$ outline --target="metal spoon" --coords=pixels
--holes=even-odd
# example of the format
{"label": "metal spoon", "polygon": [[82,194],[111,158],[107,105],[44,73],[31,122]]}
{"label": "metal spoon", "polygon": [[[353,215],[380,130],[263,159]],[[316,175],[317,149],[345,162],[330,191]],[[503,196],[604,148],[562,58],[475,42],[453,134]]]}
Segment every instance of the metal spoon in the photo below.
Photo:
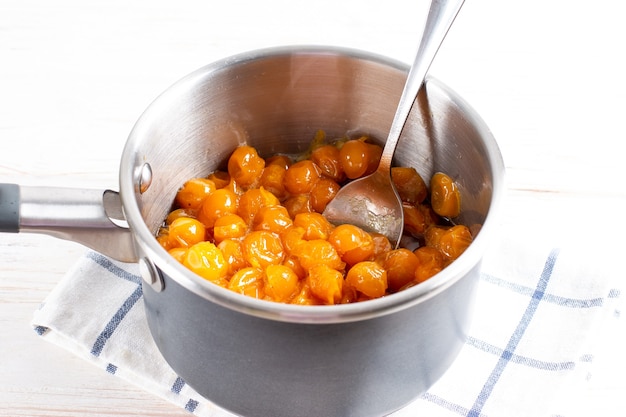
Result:
{"label": "metal spoon", "polygon": [[332,223],[337,225],[347,223],[359,226],[366,230],[383,234],[390,240],[391,244],[397,247],[402,236],[404,220],[402,203],[391,180],[391,163],[399,138],[427,72],[438,50],[465,0],[432,0],[419,48],[407,78],[377,169],[373,174],[351,182],[343,187],[328,205],[323,214]]}

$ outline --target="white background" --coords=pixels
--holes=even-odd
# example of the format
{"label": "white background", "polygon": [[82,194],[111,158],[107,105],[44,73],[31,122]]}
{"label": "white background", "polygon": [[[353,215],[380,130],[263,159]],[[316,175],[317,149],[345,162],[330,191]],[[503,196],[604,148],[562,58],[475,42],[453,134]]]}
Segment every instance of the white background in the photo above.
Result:
{"label": "white background", "polygon": [[[58,185],[117,189],[117,170],[122,148],[133,123],[153,98],[177,79],[201,66],[230,55],[257,48],[291,44],[323,44],[358,48],[410,62],[415,52],[428,5],[426,1],[319,0],[306,2],[272,0],[256,1],[88,1],[0,0],[0,181],[32,185]],[[499,142],[507,169],[508,192],[504,222],[529,224],[539,238],[605,247],[608,258],[624,257],[626,190],[623,170],[626,81],[624,10],[619,1],[539,0],[467,0],[430,72],[456,90],[482,115]],[[28,326],[33,311],[85,249],[75,244],[32,235],[0,235],[0,416],[189,415],[41,341]],[[571,415],[619,416],[624,389],[624,336],[607,339],[597,355],[593,374],[583,396],[571,399]]]}

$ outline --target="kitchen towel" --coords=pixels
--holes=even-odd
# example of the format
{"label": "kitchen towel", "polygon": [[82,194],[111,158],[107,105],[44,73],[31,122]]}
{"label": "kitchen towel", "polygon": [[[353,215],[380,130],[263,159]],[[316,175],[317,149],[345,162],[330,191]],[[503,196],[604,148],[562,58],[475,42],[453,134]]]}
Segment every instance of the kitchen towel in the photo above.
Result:
{"label": "kitchen towel", "polygon": [[[605,322],[619,319],[620,289],[616,275],[618,270],[603,260],[588,253],[588,247],[555,247],[539,239],[529,240],[515,233],[515,238],[499,238],[485,255],[478,287],[474,321],[464,347],[451,367],[431,389],[406,407],[394,413],[391,417],[427,416],[432,417],[563,416],[561,397],[576,398],[575,390],[589,377],[594,357],[595,342],[608,335],[600,334]],[[89,251],[67,274],[34,314],[33,327],[42,338],[58,345],[153,394],[161,397],[197,416],[206,417],[226,417],[232,415],[203,398],[174,373],[161,356],[151,337],[145,320],[141,283],[137,265],[116,262],[98,253]]]}

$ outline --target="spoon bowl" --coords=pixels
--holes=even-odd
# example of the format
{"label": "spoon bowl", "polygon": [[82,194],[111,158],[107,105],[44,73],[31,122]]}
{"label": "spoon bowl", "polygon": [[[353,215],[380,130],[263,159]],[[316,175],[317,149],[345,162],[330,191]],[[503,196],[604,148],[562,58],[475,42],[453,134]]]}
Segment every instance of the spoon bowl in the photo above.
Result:
{"label": "spoon bowl", "polygon": [[353,224],[371,232],[376,232],[385,235],[394,247],[398,246],[403,233],[404,219],[402,202],[391,179],[391,164],[396,147],[419,91],[430,66],[449,29],[465,0],[432,0],[421,41],[415,58],[410,70],[376,171],[368,176],[353,181],[344,186],[327,206],[323,214],[333,224]]}
{"label": "spoon bowl", "polygon": [[404,219],[402,203],[389,174],[378,168],[374,173],[362,178],[354,180],[342,188],[327,206],[323,214],[332,224],[354,224],[368,231],[380,233],[388,237],[392,245],[398,245],[403,229]]}

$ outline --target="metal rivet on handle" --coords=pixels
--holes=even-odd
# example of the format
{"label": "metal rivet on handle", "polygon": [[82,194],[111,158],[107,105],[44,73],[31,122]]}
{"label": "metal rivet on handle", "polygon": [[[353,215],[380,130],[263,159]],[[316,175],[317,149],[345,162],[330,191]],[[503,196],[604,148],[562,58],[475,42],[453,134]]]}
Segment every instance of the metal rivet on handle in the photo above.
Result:
{"label": "metal rivet on handle", "polygon": [[164,283],[160,272],[154,264],[147,258],[142,258],[138,260],[139,266],[140,274],[143,279],[153,290],[157,292],[161,292],[164,288]]}
{"label": "metal rivet on handle", "polygon": [[142,194],[147,191],[150,186],[152,181],[153,175],[151,167],[149,163],[144,163],[140,170],[139,175],[139,192]]}

